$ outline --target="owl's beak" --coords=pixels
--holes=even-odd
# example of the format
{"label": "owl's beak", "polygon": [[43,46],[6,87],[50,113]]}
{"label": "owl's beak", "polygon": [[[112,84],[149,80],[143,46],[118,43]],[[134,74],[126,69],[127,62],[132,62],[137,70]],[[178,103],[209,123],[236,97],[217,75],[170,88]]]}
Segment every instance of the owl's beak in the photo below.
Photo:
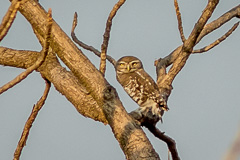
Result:
{"label": "owl's beak", "polygon": [[127,65],[127,70],[130,71],[130,65]]}

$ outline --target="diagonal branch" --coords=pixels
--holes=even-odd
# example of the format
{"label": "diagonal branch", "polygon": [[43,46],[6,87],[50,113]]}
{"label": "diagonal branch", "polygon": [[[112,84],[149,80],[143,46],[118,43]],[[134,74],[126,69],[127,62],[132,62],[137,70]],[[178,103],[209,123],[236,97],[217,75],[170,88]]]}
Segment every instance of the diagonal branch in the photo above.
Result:
{"label": "diagonal branch", "polygon": [[127,0],[119,0],[114,6],[108,17],[106,25],[105,32],[103,36],[103,42],[101,46],[101,54],[100,59],[101,57],[100,64],[100,72],[104,75],[105,75],[106,65],[106,58],[108,45],[110,37],[111,25],[112,27],[112,21],[115,16],[117,12],[120,8],[125,2]]}
{"label": "diagonal branch", "polygon": [[0,26],[0,43],[4,37],[5,37],[11,26],[15,18],[19,7],[21,2],[21,0],[13,0],[5,16],[4,17]]}
{"label": "diagonal branch", "polygon": [[[141,128],[135,124],[134,120],[128,115],[117,95],[117,94],[100,72],[96,68],[61,29],[54,21],[53,24],[53,29],[51,39],[51,46],[53,53],[57,53],[57,55],[70,70],[77,80],[80,86],[87,91],[83,95],[88,99],[82,99],[85,97],[76,97],[77,88],[67,86],[63,84],[64,85],[59,86],[60,91],[63,88],[69,92],[73,92],[73,97],[69,97],[69,95],[65,95],[69,101],[76,101],[80,105],[76,107],[84,106],[88,103],[88,108],[90,108],[93,114],[91,118],[96,119],[105,118],[103,117],[99,117],[103,110],[106,119],[101,119],[109,124],[115,137],[117,140],[127,159],[160,159],[153,147]],[[42,45],[43,38],[43,34],[46,29],[46,25],[45,21],[46,13],[40,5],[34,0],[29,0],[21,6],[19,10],[24,17],[28,20]],[[63,82],[70,80],[65,74],[60,73],[53,76],[47,77],[45,78],[55,80],[54,83],[58,83],[57,77],[61,76],[66,80]],[[55,71],[55,68],[43,68],[49,73],[51,69]],[[47,61],[45,65],[53,65]],[[111,100],[108,98],[110,93],[112,96]],[[39,18],[31,18],[37,15]],[[85,115],[90,113],[82,113]]]}
{"label": "diagonal branch", "polygon": [[196,43],[197,39],[202,31],[206,23],[211,16],[216,7],[219,2],[219,0],[209,0],[208,3],[208,4],[204,10],[201,16],[198,20],[193,29],[190,35],[186,41],[183,45],[183,52],[186,52],[187,54],[191,54],[192,50]]}
{"label": "diagonal branch", "polygon": [[[203,29],[197,39],[196,44],[200,42],[203,37],[204,37],[215,30],[219,28],[223,25],[229,21],[233,18],[240,18],[240,5],[237,6],[231,9],[215,20],[205,25]],[[165,57],[161,59],[161,64],[159,63],[160,61],[156,61],[155,66],[156,66],[157,74],[158,74],[161,68],[170,66],[178,57],[181,52],[183,45],[181,45],[171,52],[170,54]],[[162,80],[163,80],[164,77],[161,77],[161,79],[158,75],[157,85],[160,86],[164,85]],[[165,86],[168,86],[166,83]],[[165,66],[162,66],[163,65]]]}
{"label": "diagonal branch", "polygon": [[148,126],[150,125],[146,126],[153,135],[166,143],[170,152],[171,152],[172,158],[174,160],[180,160],[180,158],[178,154],[176,146],[176,143],[173,139],[166,135],[157,128],[154,126]]}
{"label": "diagonal branch", "polygon": [[[196,44],[200,42],[203,37],[204,37],[215,30],[219,28],[226,23],[232,19],[236,17],[236,18],[240,18],[240,5],[237,6],[231,9],[215,20],[205,25],[198,38],[197,39]],[[165,65],[167,67],[171,65],[178,57],[182,49],[183,44],[171,52],[170,54],[163,58],[161,60],[161,64],[159,64],[160,61],[155,61],[157,62],[155,66],[156,66],[157,74],[162,67],[161,65]],[[158,78],[158,86],[163,84],[161,82]],[[159,76],[158,77],[159,79]]]}
{"label": "diagonal branch", "polygon": [[21,137],[19,141],[16,149],[14,155],[14,160],[19,160],[23,148],[26,144],[27,139],[31,128],[33,123],[35,120],[37,116],[37,115],[41,109],[45,102],[47,98],[51,85],[51,83],[47,80],[45,80],[46,86],[43,95],[39,100],[36,105],[33,106],[33,108],[32,112],[29,117],[24,127]]}
{"label": "diagonal branch", "polygon": [[[176,76],[181,70],[185,65],[188,58],[192,52],[193,48],[196,44],[197,39],[203,28],[208,20],[211,16],[219,1],[220,0],[209,0],[209,1],[201,16],[198,20],[194,27],[194,28],[191,33],[187,40],[185,41],[184,42],[183,46],[177,49],[175,49],[179,51],[175,54],[178,54],[175,60],[172,62],[173,64],[168,73],[164,77],[158,85],[159,86],[163,85],[167,86],[171,86],[172,83]],[[171,54],[170,58],[173,58]]]}
{"label": "diagonal branch", "polygon": [[185,40],[186,40],[183,32],[182,22],[181,15],[179,8],[178,1],[176,0],[174,0],[175,9],[177,17],[178,23],[178,28],[180,33],[180,37],[181,37],[183,44]]}
{"label": "diagonal branch", "polygon": [[[52,83],[58,92],[59,92],[67,98],[69,102],[71,102],[76,109],[80,114],[84,116],[103,123],[106,124],[108,123],[105,117],[101,108],[97,103],[86,90],[85,88],[73,74],[73,73],[68,71],[61,66],[55,54],[50,50],[44,62],[37,70],[41,75]],[[26,69],[33,65],[41,55],[41,52],[28,51],[24,50],[15,50],[8,48],[0,47],[0,64],[5,66],[9,66],[13,67]]]}
{"label": "diagonal branch", "polygon": [[[78,21],[77,17],[77,13],[75,12],[72,26],[71,35],[72,38],[75,43],[76,43],[81,47],[92,52],[99,57],[101,56],[101,52],[97,50],[97,49],[92,46],[90,46],[81,41],[76,37],[75,32],[74,32],[78,22],[77,19]],[[106,55],[107,60],[115,66],[116,62],[116,60],[110,56],[108,55]]]}
{"label": "diagonal branch", "polygon": [[52,23],[52,16],[51,9],[49,9],[48,16],[48,22],[45,41],[44,47],[42,53],[42,54],[39,58],[35,63],[35,64],[28,68],[22,73],[15,78],[11,81],[6,84],[0,88],[0,94],[1,94],[9,89],[19,83],[35,70],[43,63],[47,55],[49,48],[50,43],[50,39]]}
{"label": "diagonal branch", "polygon": [[240,5],[238,5],[227,12],[225,13],[221,16],[215,20],[208,24],[204,26],[204,27],[198,38],[196,43],[199,43],[201,39],[213,31],[219,28],[223,25],[229,21],[233,18],[236,17],[236,18],[240,18]]}
{"label": "diagonal branch", "polygon": [[[121,147],[128,159],[139,159],[150,160],[154,157],[156,159],[160,159],[150,143],[148,139],[141,128],[135,124],[134,120],[127,114],[118,97],[115,89],[108,85],[105,92],[103,91],[105,103],[102,108],[92,97],[91,93],[85,91],[84,87],[76,77],[72,73],[61,67],[54,54],[49,53],[47,58],[42,66],[38,70],[42,75],[44,77],[50,81],[58,91],[68,99],[82,115],[107,124],[109,123],[116,138],[119,142]],[[24,68],[32,63],[34,63],[40,53],[39,52],[19,51],[0,47],[0,64],[7,66],[13,66],[17,67]],[[98,82],[99,78],[94,81]],[[102,110],[105,112],[103,116]],[[11,57],[8,56],[12,53]],[[147,158],[145,157],[150,156]]]}
{"label": "diagonal branch", "polygon": [[239,23],[238,21],[237,23],[235,23],[233,27],[226,33],[221,37],[211,44],[203,48],[196,50],[195,50],[191,53],[201,53],[206,52],[213,48],[219,44],[223,41],[229,36],[233,33],[234,30],[238,27]]}

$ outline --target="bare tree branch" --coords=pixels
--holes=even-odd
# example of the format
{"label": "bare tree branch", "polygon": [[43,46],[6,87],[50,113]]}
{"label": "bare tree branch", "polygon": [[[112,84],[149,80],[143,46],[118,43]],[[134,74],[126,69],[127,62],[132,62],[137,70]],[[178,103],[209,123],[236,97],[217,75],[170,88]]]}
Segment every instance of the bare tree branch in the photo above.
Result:
{"label": "bare tree branch", "polygon": [[[101,107],[102,105],[102,98],[103,100],[102,94],[103,90],[106,85],[106,81],[102,75],[84,54],[78,48],[64,32],[58,25],[56,22],[53,22],[53,26],[50,46],[53,52],[57,54],[57,55],[63,62],[79,80],[81,84],[83,84],[85,89],[89,92],[94,99],[98,102]],[[43,39],[46,28],[46,12],[39,3],[34,0],[29,0],[18,9],[21,13],[28,21],[31,24],[34,31],[41,44],[43,45],[44,39]],[[33,14],[35,17],[37,14],[37,18],[32,18]],[[98,80],[98,83],[95,81]]]}
{"label": "bare tree branch", "polygon": [[[53,50],[64,63],[71,71],[78,80],[80,84],[86,91],[85,96],[89,96],[93,99],[86,103],[97,102],[88,106],[94,108],[96,103],[97,103],[104,113],[108,123],[112,129],[114,135],[118,141],[127,159],[154,159],[152,158],[159,159],[159,156],[154,149],[146,136],[140,127],[136,125],[134,121],[127,113],[118,97],[116,92],[110,92],[116,95],[110,96],[114,99],[107,99],[108,92],[113,89],[109,89],[109,84],[103,76],[95,67],[60,28],[54,21],[53,25],[52,36],[51,35],[52,41],[50,45]],[[45,12],[40,5],[33,0],[29,0],[21,6],[19,10],[32,26],[41,44],[42,44],[43,39],[42,39],[45,28],[46,29],[44,20],[46,16]],[[68,91],[72,92],[76,89],[71,87]],[[98,115],[99,108],[98,110],[93,110],[96,115]],[[56,79],[55,77],[46,77],[48,80],[53,78]],[[87,105],[82,103],[80,99],[80,105]],[[36,16],[37,14],[37,18],[31,18]]]}
{"label": "bare tree branch", "polygon": [[[105,91],[103,91],[104,95],[104,106],[103,104],[104,115],[102,115],[102,107],[93,99],[91,95],[71,72],[66,71],[66,69],[62,68],[54,55],[50,53],[43,64],[38,70],[45,78],[52,82],[56,89],[68,99],[76,108],[82,115],[104,123],[110,125],[116,138],[119,142],[122,149],[129,160],[134,159],[153,159],[152,156],[156,159],[160,159],[159,158],[146,136],[140,127],[136,125],[134,121],[126,112],[121,103],[117,96],[115,89],[110,86],[106,87]],[[1,47],[0,48],[0,64],[2,65],[13,66],[23,68],[35,62],[40,53],[36,52],[18,51]],[[150,157],[140,157],[148,155]]]}
{"label": "bare tree branch", "polygon": [[[149,155],[148,159],[159,159],[159,157],[153,148],[141,129],[126,112],[122,105],[114,88],[108,84],[102,75],[104,75],[106,68],[107,48],[111,30],[112,20],[118,10],[125,1],[119,0],[115,7],[120,4],[119,8],[114,8],[109,15],[104,35],[103,43],[101,47],[101,53],[94,48],[85,44],[80,41],[84,47],[83,48],[90,50],[101,57],[100,68],[101,74],[71,41],[54,21],[53,25],[54,29],[51,39],[52,41],[50,50],[58,55],[61,60],[67,65],[72,72],[68,72],[60,67],[54,54],[48,55],[48,56],[43,64],[38,69],[44,77],[53,83],[57,90],[61,91],[74,105],[81,114],[96,120],[106,123],[110,125],[116,138],[119,142],[121,147],[125,154],[127,159],[143,159],[142,154]],[[184,66],[195,45],[197,44],[200,37],[206,26],[205,24],[211,15],[218,2],[217,0],[209,0],[209,2],[198,22],[195,26],[191,34],[187,40],[184,38],[179,8],[175,10],[179,12],[178,19],[180,34],[184,44],[176,49],[171,55],[170,59],[164,59],[157,61],[156,67],[160,62],[160,72],[158,72],[158,76],[163,75],[160,79],[160,88],[167,89],[168,95],[170,95],[171,85],[175,77]],[[28,0],[20,10],[20,12],[25,16],[32,26],[34,31],[40,42],[42,45],[44,42],[44,35],[46,28],[46,24],[44,20],[45,12],[38,3],[32,0]],[[168,138],[157,129],[151,128],[152,132],[161,139]],[[176,147],[175,142],[168,139],[167,143],[169,148],[172,146]],[[171,151],[172,157],[179,158],[176,149],[176,154],[173,147]],[[73,86],[65,85],[63,82],[65,77],[67,81],[72,81]],[[173,63],[173,65],[168,73],[166,73],[166,67]],[[72,34],[74,32],[77,23],[73,21]],[[52,75],[51,71],[55,71],[58,70],[60,74]],[[78,92],[71,95],[75,96],[72,98],[68,92]],[[32,19],[36,15],[38,15],[36,19]],[[3,57],[0,56],[0,64]],[[82,97],[76,97],[79,93]],[[116,12],[111,17],[112,12]],[[239,17],[240,13],[234,17]],[[1,56],[1,46],[0,48],[0,54]],[[13,64],[17,66],[21,64]],[[84,108],[92,108],[88,110]],[[96,84],[96,79],[99,82]],[[138,144],[142,141],[141,145]],[[7,57],[8,55],[3,55]]]}
{"label": "bare tree branch", "polygon": [[204,27],[198,38],[196,43],[199,43],[201,39],[210,33],[219,28],[223,25],[229,21],[233,18],[236,17],[236,18],[240,18],[240,5],[238,5],[227,12],[225,13],[217,19],[206,25]]}
{"label": "bare tree branch", "polygon": [[[181,70],[184,66],[185,65],[188,58],[192,52],[193,48],[196,44],[197,39],[203,28],[208,20],[211,16],[219,1],[220,0],[209,0],[207,5],[202,14],[195,25],[190,35],[183,45],[179,47],[173,52],[165,59],[165,58],[161,60],[163,62],[160,64],[164,64],[166,67],[171,64],[168,63],[173,63],[173,64],[167,74],[163,77],[162,76],[160,81],[158,78],[157,83],[159,87],[160,88],[164,88],[167,96],[171,91],[172,87],[172,83],[176,76]],[[156,65],[158,69],[162,68],[162,66],[158,65]],[[156,73],[159,75],[159,69]]]}
{"label": "bare tree branch", "polygon": [[43,63],[47,55],[50,43],[50,39],[52,23],[52,16],[51,9],[49,9],[48,16],[48,22],[45,41],[44,47],[42,53],[42,54],[36,62],[35,64],[28,68],[26,70],[11,81],[6,84],[0,88],[0,94],[1,94],[6,91],[10,88],[19,83],[35,70]]}
{"label": "bare tree branch", "polygon": [[45,102],[47,98],[51,85],[51,83],[47,80],[45,80],[46,86],[43,95],[39,100],[36,105],[33,106],[33,108],[32,112],[29,117],[24,127],[21,137],[19,141],[16,149],[14,155],[14,160],[19,160],[23,148],[26,144],[27,139],[31,128],[33,123],[35,120],[37,116],[37,115],[41,109]]}
{"label": "bare tree branch", "polygon": [[[219,28],[224,24],[231,20],[231,19],[235,17],[238,18],[240,17],[240,5],[238,5],[227,12],[221,16],[217,19],[208,24],[205,25],[198,38],[197,39],[196,44],[200,42],[201,39],[210,33]],[[163,64],[167,67],[171,65],[178,57],[182,49],[182,45],[178,47],[168,55],[165,57],[161,59],[161,64]],[[157,64],[157,75],[158,73],[158,72],[161,67],[161,65]],[[161,81],[158,80],[158,84],[160,84]]]}
{"label": "bare tree branch", "polygon": [[[43,64],[37,69],[41,74],[45,78],[49,80],[59,92],[63,95],[74,105],[78,112],[84,116],[103,123],[106,124],[108,123],[102,109],[92,97],[85,88],[73,74],[73,73],[68,71],[60,65],[57,58],[55,54],[50,51],[47,56]],[[0,47],[0,64],[5,66],[9,66],[26,69],[33,65],[37,61],[39,56],[41,56],[41,52],[28,51],[24,50],[15,50],[7,48]]]}
{"label": "bare tree branch", "polygon": [[76,27],[78,23],[78,18],[77,18],[78,16],[76,11],[74,14],[74,17],[72,27],[71,34],[73,41],[77,43],[80,47],[84,47],[83,48],[88,50],[94,53],[95,53],[95,54],[100,56],[101,52],[97,50],[97,49],[92,46],[88,46],[88,45],[79,40],[78,39],[75,34],[75,32],[74,32]]}
{"label": "bare tree branch", "polygon": [[199,35],[202,31],[206,23],[211,16],[216,7],[219,2],[219,0],[209,0],[208,3],[201,16],[198,20],[194,27],[194,28],[190,35],[186,41],[183,45],[183,52],[188,52],[186,53],[190,54],[192,50],[196,43],[196,41],[199,36]]}
{"label": "bare tree branch", "polygon": [[106,65],[106,58],[108,45],[110,37],[111,25],[112,27],[112,21],[115,16],[117,12],[120,8],[125,2],[127,0],[119,0],[114,6],[108,17],[106,25],[105,32],[103,36],[103,42],[101,46],[101,54],[100,59],[101,57],[100,64],[100,72],[104,75],[105,75]]}
{"label": "bare tree branch", "polygon": [[146,126],[153,135],[166,143],[171,154],[173,160],[180,160],[180,158],[178,154],[175,141],[171,138],[169,136],[165,135],[165,133],[160,131],[159,129],[154,126],[151,125],[151,126],[148,125]]}
{"label": "bare tree branch", "polygon": [[13,0],[7,12],[4,17],[0,26],[0,43],[4,37],[5,37],[11,26],[15,18],[19,7],[21,2],[21,0]]}
{"label": "bare tree branch", "polygon": [[196,50],[195,50],[191,53],[201,53],[206,52],[213,48],[219,44],[223,41],[229,36],[233,33],[234,30],[238,27],[239,23],[238,21],[237,23],[235,23],[233,27],[226,33],[221,37],[211,44],[207,46],[206,46],[203,48]]}
{"label": "bare tree branch", "polygon": [[181,14],[179,10],[179,8],[178,1],[176,0],[174,0],[175,9],[177,17],[178,23],[178,28],[180,33],[180,37],[181,37],[183,43],[185,40],[186,40],[184,35],[183,30],[182,23]]}
{"label": "bare tree branch", "polygon": [[[71,35],[72,38],[75,43],[76,43],[81,47],[92,52],[99,57],[101,56],[101,52],[97,50],[97,49],[92,46],[90,46],[86,44],[81,41],[76,37],[75,32],[74,32],[78,22],[77,19],[78,21],[77,17],[77,13],[75,12],[72,26]],[[115,68],[116,62],[116,60],[110,56],[108,55],[106,55],[107,60],[111,63],[112,63]]]}

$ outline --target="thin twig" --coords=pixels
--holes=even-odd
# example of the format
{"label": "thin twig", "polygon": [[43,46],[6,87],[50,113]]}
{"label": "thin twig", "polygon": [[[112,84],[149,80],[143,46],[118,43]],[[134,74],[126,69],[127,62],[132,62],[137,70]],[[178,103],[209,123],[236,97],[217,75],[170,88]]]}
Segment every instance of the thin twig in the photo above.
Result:
{"label": "thin twig", "polygon": [[[71,35],[72,38],[75,43],[76,43],[81,47],[92,52],[99,57],[101,56],[101,52],[97,50],[97,49],[92,46],[90,46],[81,41],[76,37],[75,32],[74,32],[78,22],[77,19],[78,21],[77,17],[77,13],[75,12],[72,26]],[[116,60],[115,59],[108,55],[106,56],[107,60],[115,66],[116,62]]]}
{"label": "thin twig", "polygon": [[219,2],[219,0],[209,0],[207,5],[206,7],[202,13],[201,17],[198,20],[194,27],[194,28],[191,33],[187,40],[185,42],[182,49],[183,49],[183,52],[187,52],[189,55],[192,52],[193,48],[196,44],[197,39],[199,36],[204,27],[208,20],[211,16]]}
{"label": "thin twig", "polygon": [[199,43],[203,37],[204,37],[215,30],[219,28],[223,25],[229,21],[233,18],[239,18],[240,12],[240,5],[237,6],[231,9],[215,20],[210,23],[206,24],[203,29],[198,38],[197,37],[197,42],[195,43]]}
{"label": "thin twig", "polygon": [[[239,18],[240,12],[240,5],[237,6],[231,9],[215,20],[205,25],[203,29],[197,39],[196,44],[200,42],[202,38],[203,38],[209,34],[210,33],[221,27],[221,26],[225,24],[232,19],[236,17],[237,18]],[[181,53],[182,47],[184,45],[182,45],[178,47],[168,55],[162,59],[161,58],[161,63],[167,67],[168,67],[176,60],[179,55],[180,51]],[[161,68],[161,65],[157,64],[158,68]],[[162,63],[163,62],[165,63]],[[158,70],[157,71],[158,73]]]}
{"label": "thin twig", "polygon": [[4,37],[5,37],[11,26],[15,18],[19,7],[21,2],[21,0],[13,0],[7,12],[4,17],[0,26],[0,43]]}
{"label": "thin twig", "polygon": [[187,40],[185,41],[184,42],[183,46],[178,56],[175,61],[174,61],[172,66],[167,74],[163,79],[162,82],[168,85],[169,86],[171,85],[176,76],[181,70],[185,65],[189,57],[192,52],[193,48],[196,44],[197,39],[199,35],[203,29],[206,23],[211,16],[216,7],[219,2],[219,0],[209,0],[208,3],[201,16],[198,20],[194,27],[194,28],[191,33]]}
{"label": "thin twig", "polygon": [[178,28],[180,33],[180,37],[181,37],[183,44],[185,40],[186,40],[183,32],[182,22],[181,15],[179,8],[178,1],[176,0],[174,0],[175,9],[177,17],[178,23]]}
{"label": "thin twig", "polygon": [[206,52],[213,48],[219,44],[223,41],[229,36],[233,33],[234,30],[238,27],[239,23],[238,21],[237,23],[235,23],[233,27],[226,33],[221,37],[211,44],[207,46],[206,46],[203,48],[196,50],[195,50],[191,53],[201,53]]}
{"label": "thin twig", "polygon": [[51,85],[51,83],[49,81],[45,80],[46,86],[43,95],[39,100],[36,105],[33,106],[33,109],[26,123],[25,124],[21,137],[19,141],[16,149],[14,155],[14,159],[12,160],[19,160],[21,153],[23,148],[26,144],[27,139],[31,128],[33,123],[35,120],[37,115],[41,109],[44,104],[49,92]]}
{"label": "thin twig", "polygon": [[173,139],[166,135],[157,128],[156,127],[151,125],[151,126],[149,125],[147,126],[146,126],[153,135],[166,143],[170,152],[171,152],[172,159],[175,160],[180,160],[180,158],[178,154],[176,146],[176,142]]}
{"label": "thin twig", "polygon": [[45,42],[44,47],[42,51],[42,54],[36,62],[35,64],[28,68],[23,72],[11,81],[6,84],[0,88],[0,94],[1,94],[9,89],[20,82],[24,79],[31,73],[40,66],[41,66],[45,59],[47,55],[49,48],[50,43],[50,39],[52,23],[52,16],[51,9],[49,9],[48,14],[48,22],[47,26]]}
{"label": "thin twig", "polygon": [[[216,7],[219,2],[219,0],[209,0],[207,5],[202,13],[201,17],[199,18],[192,31],[189,37],[184,41],[183,45],[174,50],[172,53],[163,59],[161,59],[155,63],[157,71],[158,76],[157,83],[159,89],[162,89],[162,93],[166,95],[167,99],[170,94],[172,89],[172,85],[173,81],[177,75],[185,65],[189,57],[193,50],[193,48],[196,44],[198,38],[206,23],[211,16]],[[166,67],[168,67],[172,62],[172,65],[167,74],[165,73],[166,71]]]}
{"label": "thin twig", "polygon": [[101,46],[101,54],[100,59],[101,57],[100,64],[100,69],[99,69],[102,74],[105,75],[106,65],[106,58],[108,45],[110,37],[110,33],[112,24],[112,20],[121,6],[125,3],[126,0],[119,0],[114,6],[108,17],[106,25],[105,32],[103,36],[103,42]]}

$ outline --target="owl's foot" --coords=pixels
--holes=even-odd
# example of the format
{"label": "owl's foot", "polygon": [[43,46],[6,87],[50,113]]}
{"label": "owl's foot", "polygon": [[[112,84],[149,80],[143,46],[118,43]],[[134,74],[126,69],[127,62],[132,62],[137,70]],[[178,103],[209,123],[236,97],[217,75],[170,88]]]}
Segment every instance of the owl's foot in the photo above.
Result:
{"label": "owl's foot", "polygon": [[141,121],[143,117],[142,113],[138,110],[140,109],[137,109],[129,113],[129,114],[132,118],[136,120],[136,123],[140,126],[141,125]]}
{"label": "owl's foot", "polygon": [[136,120],[139,125],[144,126],[151,125],[155,126],[158,121],[163,119],[160,117],[162,116],[156,115],[154,115],[151,110],[146,111],[146,109],[144,112],[139,108],[129,113],[130,116]]}

